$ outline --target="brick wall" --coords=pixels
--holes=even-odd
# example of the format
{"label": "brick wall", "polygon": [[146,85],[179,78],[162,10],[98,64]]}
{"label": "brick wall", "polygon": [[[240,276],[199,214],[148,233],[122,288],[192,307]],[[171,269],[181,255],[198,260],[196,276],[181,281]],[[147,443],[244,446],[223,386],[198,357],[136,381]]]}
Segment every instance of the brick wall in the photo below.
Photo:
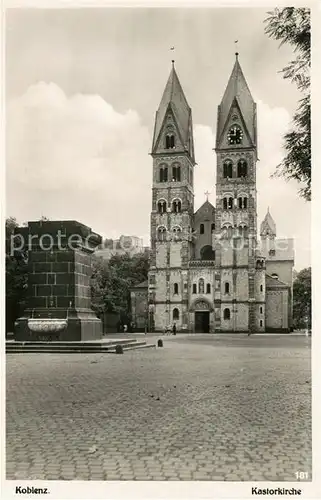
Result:
{"label": "brick wall", "polygon": [[91,263],[91,256],[94,250],[101,242],[101,237],[92,232],[90,228],[75,221],[41,221],[37,222],[29,222],[27,230],[23,228],[28,237],[29,266],[28,283],[28,301],[27,308],[23,316],[17,320],[15,332],[17,340],[39,339],[36,334],[29,329],[28,317],[47,319],[61,318],[68,319],[65,329],[59,335],[60,340],[83,340],[101,337],[101,323],[91,309],[91,299],[90,280],[92,272]]}

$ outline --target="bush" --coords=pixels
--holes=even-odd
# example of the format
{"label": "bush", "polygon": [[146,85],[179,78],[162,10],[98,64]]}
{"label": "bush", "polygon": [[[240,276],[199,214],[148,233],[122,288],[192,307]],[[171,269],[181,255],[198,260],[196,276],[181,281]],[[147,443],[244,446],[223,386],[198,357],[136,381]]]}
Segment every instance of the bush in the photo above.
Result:
{"label": "bush", "polygon": [[123,349],[122,345],[119,344],[117,345],[116,346],[115,352],[118,354],[123,354]]}

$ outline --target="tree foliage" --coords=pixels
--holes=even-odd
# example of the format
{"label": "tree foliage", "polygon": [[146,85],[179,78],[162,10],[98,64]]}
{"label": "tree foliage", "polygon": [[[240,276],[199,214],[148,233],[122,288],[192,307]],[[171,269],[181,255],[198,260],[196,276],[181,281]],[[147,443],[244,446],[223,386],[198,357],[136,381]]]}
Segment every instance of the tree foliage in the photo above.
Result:
{"label": "tree foliage", "polygon": [[302,95],[293,118],[292,130],[284,136],[284,144],[286,155],[281,163],[276,168],[275,175],[297,180],[304,186],[299,190],[299,194],[307,200],[311,200],[311,132],[310,109],[310,54],[311,42],[310,9],[304,8],[287,7],[282,9],[277,8],[267,14],[265,32],[270,37],[280,41],[280,45],[287,43],[293,47],[296,57],[282,70],[283,78],[288,79],[295,84]]}
{"label": "tree foliage", "polygon": [[13,250],[11,240],[11,238],[18,226],[16,219],[12,217],[6,218],[6,259],[5,263],[6,277],[6,332],[13,331],[14,323],[21,313],[24,308],[27,290],[27,286],[28,268],[26,252],[18,250]]}
{"label": "tree foliage", "polygon": [[294,328],[301,329],[307,327],[311,328],[311,267],[302,270],[298,273],[294,281],[293,286],[293,318]]}
{"label": "tree foliage", "polygon": [[117,313],[121,317],[130,317],[130,288],[146,280],[148,276],[149,262],[149,258],[146,253],[142,253],[131,256],[127,253],[123,255],[114,255],[109,261],[105,260],[101,257],[94,257],[93,262],[93,271],[91,283],[92,306],[96,314],[100,316],[105,313]]}

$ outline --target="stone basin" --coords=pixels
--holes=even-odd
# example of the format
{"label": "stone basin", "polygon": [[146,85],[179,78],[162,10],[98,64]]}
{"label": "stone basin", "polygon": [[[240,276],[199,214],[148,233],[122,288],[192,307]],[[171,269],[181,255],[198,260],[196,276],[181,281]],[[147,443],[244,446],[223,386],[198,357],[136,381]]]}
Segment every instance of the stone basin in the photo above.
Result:
{"label": "stone basin", "polygon": [[28,320],[28,325],[29,329],[33,332],[42,333],[54,333],[59,332],[63,330],[67,327],[67,319],[49,318],[32,318]]}

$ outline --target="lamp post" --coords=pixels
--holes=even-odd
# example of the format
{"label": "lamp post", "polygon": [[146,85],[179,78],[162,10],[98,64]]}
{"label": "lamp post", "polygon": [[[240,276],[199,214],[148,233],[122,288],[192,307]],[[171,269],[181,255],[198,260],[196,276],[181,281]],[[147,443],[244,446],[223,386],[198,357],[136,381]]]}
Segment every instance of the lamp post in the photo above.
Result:
{"label": "lamp post", "polygon": [[309,329],[311,328],[310,319],[310,305],[309,292],[307,291],[304,292],[306,308],[305,320],[306,326],[305,335],[308,336],[309,334]]}
{"label": "lamp post", "polygon": [[149,304],[148,310],[147,313],[147,321],[146,321],[149,331],[152,332],[154,331],[154,312],[155,308],[154,304]]}

